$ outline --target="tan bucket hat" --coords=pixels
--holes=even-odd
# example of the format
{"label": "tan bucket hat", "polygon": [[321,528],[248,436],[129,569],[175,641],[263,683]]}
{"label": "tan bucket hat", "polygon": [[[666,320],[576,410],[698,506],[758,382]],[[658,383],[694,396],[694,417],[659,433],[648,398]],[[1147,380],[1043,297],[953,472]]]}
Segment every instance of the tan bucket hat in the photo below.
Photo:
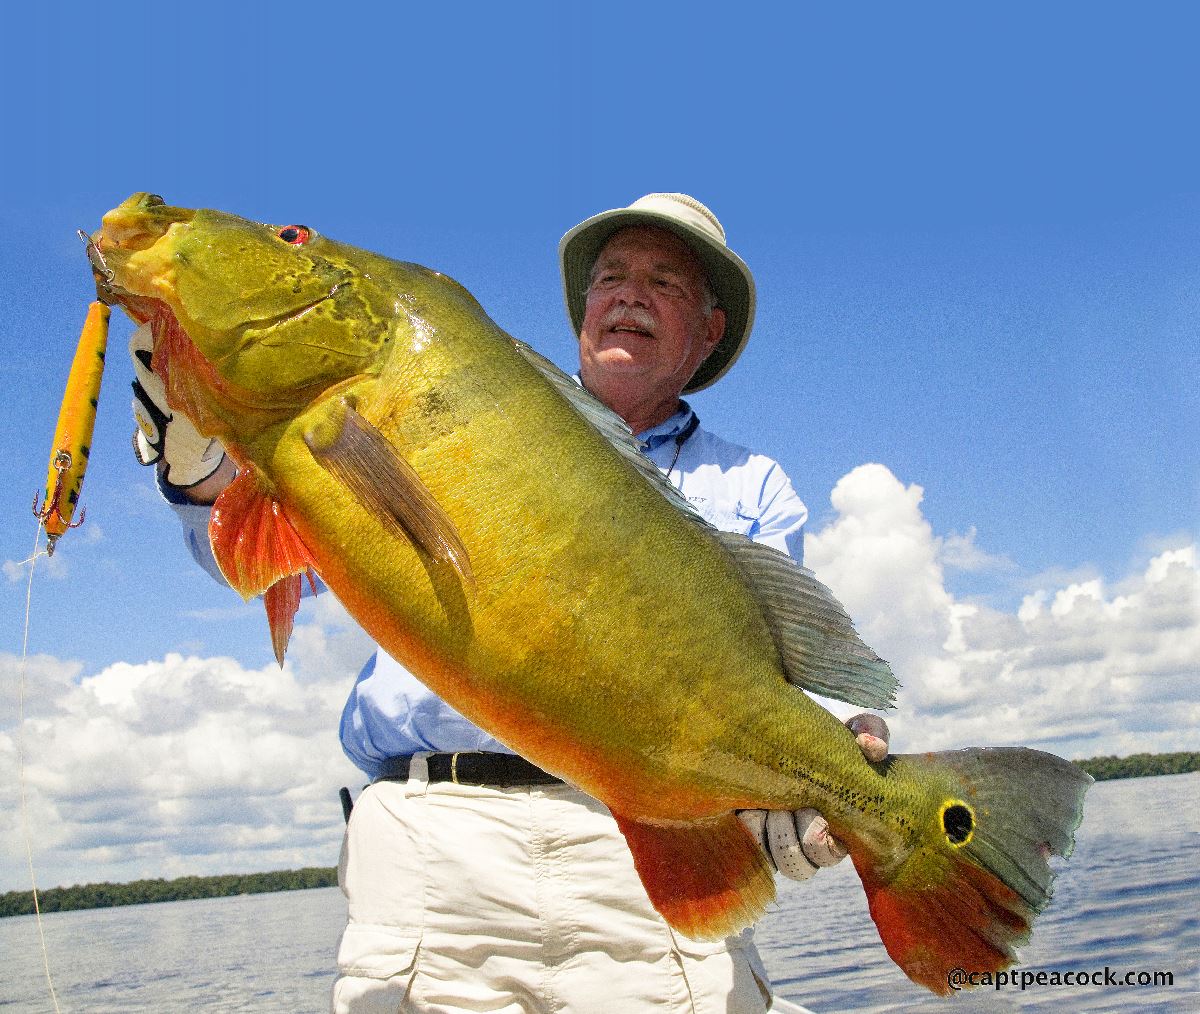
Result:
{"label": "tan bucket hat", "polygon": [[565,234],[558,245],[564,296],[571,324],[578,337],[582,325],[590,272],[601,249],[616,230],[635,225],[651,225],[669,230],[685,241],[702,262],[719,306],[726,314],[725,334],[683,390],[685,394],[707,388],[728,371],[746,344],[755,316],[755,284],[747,265],[726,245],[725,232],[715,215],[704,204],[683,193],[653,193],[640,198],[627,208],[605,211],[584,221]]}

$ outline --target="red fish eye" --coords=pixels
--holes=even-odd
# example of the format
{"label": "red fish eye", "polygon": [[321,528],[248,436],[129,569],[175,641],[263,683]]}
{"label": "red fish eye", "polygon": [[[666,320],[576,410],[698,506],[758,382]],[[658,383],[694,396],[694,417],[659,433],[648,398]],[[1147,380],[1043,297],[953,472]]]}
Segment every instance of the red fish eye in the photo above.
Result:
{"label": "red fish eye", "polygon": [[277,234],[279,238],[290,244],[297,245],[301,245],[305,243],[309,240],[311,233],[307,227],[300,225],[290,225],[281,229]]}

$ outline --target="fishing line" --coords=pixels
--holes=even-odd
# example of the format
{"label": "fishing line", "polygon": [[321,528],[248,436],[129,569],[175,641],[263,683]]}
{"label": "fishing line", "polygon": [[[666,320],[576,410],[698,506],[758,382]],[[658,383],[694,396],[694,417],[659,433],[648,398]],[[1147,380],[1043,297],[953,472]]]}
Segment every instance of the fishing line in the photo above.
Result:
{"label": "fishing line", "polygon": [[29,575],[26,594],[23,639],[18,681],[18,721],[15,738],[17,761],[21,821],[35,916],[42,956],[45,976],[55,1011],[61,1014],[61,1010],[53,983],[40,909],[39,898],[33,859],[32,837],[28,815],[23,744],[24,710],[26,671],[33,577],[37,558],[44,554],[39,551],[40,538],[42,526],[39,519],[36,528],[32,554],[24,563],[29,563]]}

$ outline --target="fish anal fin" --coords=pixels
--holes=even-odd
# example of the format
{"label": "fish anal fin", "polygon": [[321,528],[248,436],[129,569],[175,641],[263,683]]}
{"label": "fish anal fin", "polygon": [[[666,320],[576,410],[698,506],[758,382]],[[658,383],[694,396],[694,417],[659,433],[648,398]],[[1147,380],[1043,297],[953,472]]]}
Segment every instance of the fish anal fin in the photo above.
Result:
{"label": "fish anal fin", "polygon": [[687,824],[656,824],[614,816],[630,847],[636,869],[653,905],[672,927],[693,939],[716,940],[740,930],[760,918],[775,895],[773,872],[765,855],[741,821],[732,813]]}
{"label": "fish anal fin", "polygon": [[474,587],[474,578],[468,553],[454,524],[414,469],[375,426],[357,411],[347,399],[341,399],[331,415],[304,433],[304,441],[319,464],[345,485],[368,511],[395,535],[406,540],[434,561],[450,565],[466,587]]}
{"label": "fish anal fin", "polygon": [[301,575],[307,572],[311,581],[314,562],[305,544],[291,523],[282,505],[264,490],[253,470],[240,471],[214,504],[209,526],[210,540],[215,558],[228,583],[246,599],[263,594],[275,655],[281,667],[300,599]]}

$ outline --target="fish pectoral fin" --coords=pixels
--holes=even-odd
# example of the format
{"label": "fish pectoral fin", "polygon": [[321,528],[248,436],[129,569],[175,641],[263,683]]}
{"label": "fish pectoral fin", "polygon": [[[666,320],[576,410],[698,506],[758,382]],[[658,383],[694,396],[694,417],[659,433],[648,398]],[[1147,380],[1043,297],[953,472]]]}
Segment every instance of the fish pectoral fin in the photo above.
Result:
{"label": "fish pectoral fin", "polygon": [[766,855],[739,819],[732,813],[685,824],[658,824],[614,816],[629,845],[636,869],[653,905],[671,926],[693,939],[716,940],[738,931],[759,919],[775,896],[773,872]]}
{"label": "fish pectoral fin", "polygon": [[281,667],[299,604],[302,574],[307,573],[311,582],[314,562],[306,546],[290,522],[282,505],[265,490],[253,469],[239,472],[214,503],[209,525],[209,535],[215,559],[230,586],[247,600],[256,595],[264,595],[275,656]]}
{"label": "fish pectoral fin", "polygon": [[304,441],[319,464],[350,489],[356,499],[386,527],[435,561],[452,566],[465,586],[473,587],[474,579],[468,553],[451,518],[445,512],[414,469],[381,433],[343,398],[336,407],[333,418],[324,420],[304,433]]}
{"label": "fish pectoral fin", "polygon": [[784,675],[789,682],[807,691],[868,708],[883,709],[893,706],[899,683],[887,663],[862,641],[845,611],[832,592],[809,571],[779,551],[735,533],[720,532],[715,535],[740,572],[761,608],[780,654]]}

